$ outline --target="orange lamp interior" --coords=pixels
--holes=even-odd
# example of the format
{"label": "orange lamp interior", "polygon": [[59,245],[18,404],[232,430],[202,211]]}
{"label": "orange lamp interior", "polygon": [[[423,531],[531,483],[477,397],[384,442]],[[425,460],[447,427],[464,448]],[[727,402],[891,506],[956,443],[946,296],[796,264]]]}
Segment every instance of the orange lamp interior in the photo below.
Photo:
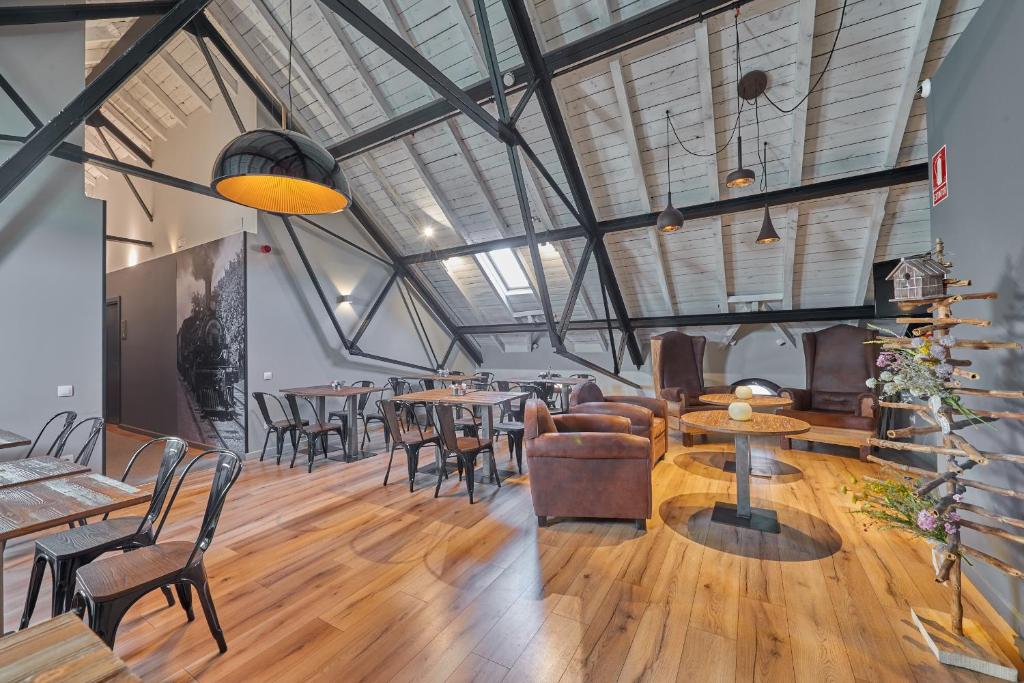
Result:
{"label": "orange lamp interior", "polygon": [[285,214],[323,214],[340,212],[350,204],[349,198],[337,191],[320,184],[310,181],[279,176],[261,175],[246,175],[224,178],[216,183],[214,190],[228,200],[250,207],[269,212]]}

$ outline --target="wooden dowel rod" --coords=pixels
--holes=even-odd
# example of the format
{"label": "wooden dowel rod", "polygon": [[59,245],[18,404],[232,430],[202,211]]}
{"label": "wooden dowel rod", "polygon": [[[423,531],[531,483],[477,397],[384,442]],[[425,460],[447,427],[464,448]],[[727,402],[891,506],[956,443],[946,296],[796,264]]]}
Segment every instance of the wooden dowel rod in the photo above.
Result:
{"label": "wooden dowel rod", "polygon": [[1012,498],[1024,500],[1024,493],[1001,487],[994,486],[983,482],[966,479],[958,479],[959,483],[965,486],[987,492]]}
{"label": "wooden dowel rod", "polygon": [[936,433],[942,430],[936,423],[926,426],[916,426],[887,430],[886,434],[890,439],[905,438],[916,435],[920,435]]}
{"label": "wooden dowel rod", "polygon": [[967,287],[971,286],[971,279],[952,279],[948,278],[944,280],[944,284],[948,287]]}
{"label": "wooden dowel rod", "polygon": [[993,513],[977,505],[962,502],[954,505],[957,509],[969,512],[977,515],[981,517],[995,521],[1011,526],[1024,529],[1024,520]]}
{"label": "wooden dowel rod", "polygon": [[1007,540],[1020,544],[1024,544],[1024,536],[1020,536],[999,528],[967,520],[962,520],[958,523],[961,527],[971,529],[978,532]]}
{"label": "wooden dowel rod", "polygon": [[953,375],[967,379],[974,380],[980,379],[980,374],[973,371],[963,370],[959,368],[954,367],[953,371]]}
{"label": "wooden dowel rod", "polygon": [[977,409],[971,411],[980,417],[999,419],[1024,420],[1024,413],[1020,412],[1004,411],[997,411]]}
{"label": "wooden dowel rod", "polygon": [[871,445],[897,450],[944,455],[950,455],[962,457],[967,457],[966,454],[958,449],[949,448],[924,444],[907,443],[887,440],[874,437],[870,437],[867,442]]}
{"label": "wooden dowel rod", "polygon": [[967,318],[943,318],[921,317],[897,317],[895,321],[899,324],[930,324],[944,327],[958,325],[970,325],[982,327],[987,327],[991,326],[991,321],[983,319]]}
{"label": "wooden dowel rod", "polygon": [[990,461],[997,461],[1010,462],[1020,464],[1024,464],[1024,455],[1014,454],[1009,454],[986,452],[982,452],[982,455]]}
{"label": "wooden dowel rod", "polygon": [[867,460],[888,468],[891,468],[899,471],[913,474],[924,477],[934,477],[938,473],[899,463],[888,461],[873,455],[868,455]]}
{"label": "wooden dowel rod", "polygon": [[962,554],[967,557],[985,562],[995,567],[1000,570],[1017,578],[1024,578],[1024,572],[988,554],[965,545],[961,545],[960,548]]}
{"label": "wooden dowel rod", "polygon": [[[1013,350],[1020,350],[1022,347],[1020,343],[1013,341],[966,340],[957,340],[953,348],[958,348],[982,350],[994,350],[998,349]],[[884,347],[889,345],[900,348],[912,346],[913,342],[913,338],[903,337],[886,337]]]}
{"label": "wooden dowel rod", "polygon": [[965,388],[958,386],[954,388],[954,394],[965,396],[982,396],[999,398],[1024,399],[1024,391]]}
{"label": "wooden dowel rod", "polygon": [[948,437],[951,443],[962,450],[970,459],[981,464],[987,463],[987,458],[965,439],[961,436],[956,434],[950,434]]}

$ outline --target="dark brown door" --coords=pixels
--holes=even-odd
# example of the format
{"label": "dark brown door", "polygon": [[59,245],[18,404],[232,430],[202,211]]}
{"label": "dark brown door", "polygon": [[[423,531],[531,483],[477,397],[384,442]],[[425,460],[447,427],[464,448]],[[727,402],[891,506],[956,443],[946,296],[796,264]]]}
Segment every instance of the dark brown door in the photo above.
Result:
{"label": "dark brown door", "polygon": [[104,344],[104,418],[108,424],[119,424],[121,420],[121,313],[120,298],[106,300],[104,311],[104,332],[103,336]]}

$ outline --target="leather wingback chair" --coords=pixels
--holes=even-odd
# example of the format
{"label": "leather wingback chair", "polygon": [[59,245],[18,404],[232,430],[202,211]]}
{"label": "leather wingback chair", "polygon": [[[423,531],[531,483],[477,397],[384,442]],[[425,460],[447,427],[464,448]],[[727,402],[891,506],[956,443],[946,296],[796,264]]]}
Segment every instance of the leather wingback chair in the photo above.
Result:
{"label": "leather wingback chair", "polygon": [[652,489],[648,439],[630,434],[630,420],[621,416],[590,414],[564,414],[552,416],[542,399],[528,399],[524,411],[524,448],[529,465],[531,494],[539,526],[546,526],[549,517],[572,517],[632,519],[640,530],[646,529],[646,520],[652,517]]}
{"label": "leather wingback chair", "polygon": [[[677,420],[683,414],[690,411],[716,408],[700,402],[699,397],[704,394],[715,393],[732,393],[731,387],[717,386],[707,387],[704,383],[703,362],[706,345],[706,336],[691,336],[679,331],[671,331],[652,337],[651,344],[653,380],[656,396],[667,401],[669,415]],[[683,430],[683,445],[693,446],[693,435]]]}
{"label": "leather wingback chair", "polygon": [[819,426],[874,431],[877,423],[876,399],[865,385],[867,379],[876,375],[878,346],[864,343],[878,336],[868,329],[842,324],[802,335],[805,357],[806,389],[784,388],[780,394],[793,400],[793,407],[779,412]]}
{"label": "leather wingback chair", "polygon": [[667,431],[667,403],[664,399],[618,395],[605,395],[594,381],[590,381],[575,386],[569,398],[569,413],[613,415],[628,418],[631,424],[630,433],[650,440],[650,463],[652,467],[666,454],[668,442]]}

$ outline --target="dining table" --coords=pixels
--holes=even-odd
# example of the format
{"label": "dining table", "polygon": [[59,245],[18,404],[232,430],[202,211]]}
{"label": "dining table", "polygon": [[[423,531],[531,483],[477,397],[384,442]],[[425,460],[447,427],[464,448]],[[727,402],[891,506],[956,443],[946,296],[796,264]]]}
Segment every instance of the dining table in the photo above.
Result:
{"label": "dining table", "polygon": [[[774,413],[779,410],[791,407],[793,402],[791,398],[771,395],[754,395],[749,398],[739,398],[734,393],[700,394],[699,399],[702,403],[727,408],[732,402],[741,402],[749,404],[753,411]],[[754,443],[751,453],[751,475],[757,477],[771,477],[775,471],[774,462],[770,455],[771,451],[762,449],[758,450]],[[736,459],[726,459],[722,466],[722,471],[734,473],[736,469]]]}
{"label": "dining table", "polygon": [[755,436],[777,436],[801,434],[810,430],[810,424],[799,419],[768,413],[753,412],[750,420],[733,420],[725,410],[702,410],[683,414],[681,418],[685,425],[708,432],[732,435],[735,442],[736,464],[736,504],[716,501],[710,521],[771,533],[779,533],[781,529],[775,510],[761,508],[753,508],[751,502],[751,466],[750,437]]}
{"label": "dining table", "polygon": [[317,416],[321,424],[328,424],[326,402],[328,398],[345,398],[348,420],[348,435],[346,447],[347,452],[346,460],[358,460],[374,456],[377,452],[360,450],[358,397],[383,391],[383,387],[371,386],[367,387],[357,386],[333,386],[328,384],[304,387],[281,389],[282,393],[315,399]]}
{"label": "dining table", "polygon": [[130,672],[126,664],[77,616],[71,613],[67,613],[40,622],[0,640],[0,683],[19,681],[59,681],[63,683],[128,683],[141,682],[140,678]]}
{"label": "dining table", "polygon": [[3,632],[4,569],[3,554],[8,541],[53,528],[65,526],[72,522],[144,503],[151,499],[151,492],[96,473],[89,472],[0,488],[0,633]]}
{"label": "dining table", "polygon": [[85,473],[90,471],[88,467],[69,460],[60,459],[50,456],[37,456],[31,458],[8,461],[0,463],[0,489],[28,484],[39,481],[70,476]]}
{"label": "dining table", "polygon": [[0,429],[0,449],[4,449],[13,448],[31,445],[31,441],[29,439],[14,432],[3,429]]}
{"label": "dining table", "polygon": [[421,373],[417,374],[399,375],[399,379],[422,381],[424,387],[428,390],[436,389],[435,382],[468,382],[474,379],[475,376],[455,373],[444,374],[440,373]]}

